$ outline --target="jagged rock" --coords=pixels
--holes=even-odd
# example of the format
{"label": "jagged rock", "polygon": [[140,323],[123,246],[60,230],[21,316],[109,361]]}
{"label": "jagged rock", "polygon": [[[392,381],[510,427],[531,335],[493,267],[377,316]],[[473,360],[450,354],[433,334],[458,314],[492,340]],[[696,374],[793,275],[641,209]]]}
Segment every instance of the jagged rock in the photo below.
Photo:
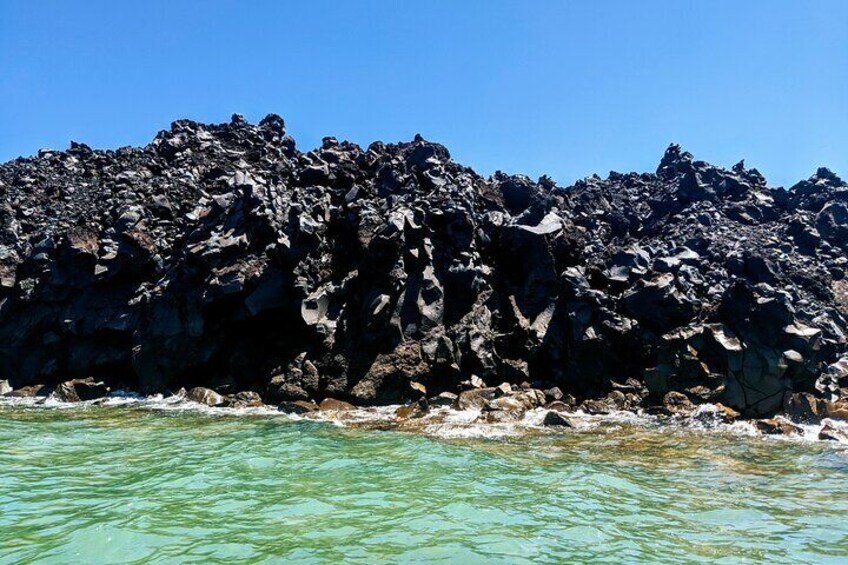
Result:
{"label": "jagged rock", "polygon": [[45,385],[38,384],[34,385],[23,386],[5,394],[9,397],[22,398],[45,397],[52,393],[52,389]]}
{"label": "jagged rock", "polygon": [[848,421],[848,399],[844,399],[836,402],[824,402],[824,414],[829,418]]}
{"label": "jagged rock", "polygon": [[209,406],[221,406],[225,404],[225,398],[216,392],[210,389],[202,387],[194,387],[188,391],[185,397],[188,400]]}
{"label": "jagged rock", "polygon": [[564,395],[560,388],[556,387],[551,388],[544,391],[544,393],[546,398],[549,402],[563,400]]}
{"label": "jagged rock", "polygon": [[559,411],[551,411],[547,412],[542,422],[542,425],[548,427],[566,427],[571,428],[575,427],[574,422],[566,416],[562,415]]}
{"label": "jagged rock", "polygon": [[395,415],[398,419],[421,418],[429,412],[429,405],[426,399],[422,399],[416,402],[405,405],[398,408],[395,413]]}
{"label": "jagged rock", "polygon": [[819,423],[826,414],[826,401],[815,397],[809,393],[795,393],[785,395],[783,409],[787,417],[796,422],[803,423]]}
{"label": "jagged rock", "polygon": [[264,406],[261,396],[257,393],[252,391],[243,391],[235,394],[226,399],[225,406],[232,408],[238,408],[259,407]]}
{"label": "jagged rock", "polygon": [[428,398],[428,404],[433,407],[437,407],[452,406],[457,402],[458,395],[448,392],[443,392],[438,395],[434,397]]}
{"label": "jagged rock", "polygon": [[573,412],[575,409],[574,405],[561,401],[553,401],[544,405],[544,408],[548,410],[560,412]]}
{"label": "jagged rock", "polygon": [[679,392],[674,391],[670,391],[663,397],[663,405],[669,414],[684,415],[689,415],[694,411],[695,407],[687,396]]}
{"label": "jagged rock", "polygon": [[742,414],[720,403],[712,405],[704,405],[700,406],[691,415],[693,419],[709,424],[719,423],[728,424],[732,423],[739,419]]}
{"label": "jagged rock", "polygon": [[493,387],[477,388],[460,392],[456,400],[454,407],[459,410],[480,409],[484,407],[488,401],[493,400],[496,395],[496,389]]}
{"label": "jagged rock", "polygon": [[[240,390],[258,390],[271,403],[337,397],[365,404],[401,403],[463,390],[487,391],[486,383],[507,383],[499,395],[529,405],[580,398],[585,411],[631,410],[660,403],[672,391],[698,404],[720,402],[747,417],[766,418],[781,410],[786,393],[812,393],[829,403],[848,397],[848,184],[825,168],[788,190],[770,187],[760,173],[741,164],[727,170],[704,163],[672,144],[654,173],[610,173],[605,180],[593,175],[566,187],[500,172],[487,179],[453,161],[446,148],[418,137],[408,143],[359,145],[330,138],[311,151],[298,151],[279,116],[270,115],[255,126],[238,116],[221,125],[178,120],[145,147],[102,152],[81,145],[0,164],[0,373],[15,391],[41,383],[48,392],[65,381],[89,378],[153,394],[195,384],[229,395]],[[462,392],[455,404],[482,409],[495,395]],[[523,381],[549,392],[547,398],[512,397]]]}
{"label": "jagged rock", "polygon": [[785,420],[777,418],[771,418],[773,419],[759,420],[754,420],[753,423],[757,430],[766,435],[803,435],[803,429]]}
{"label": "jagged rock", "polygon": [[848,434],[844,430],[838,429],[830,422],[826,422],[819,431],[818,438],[819,440],[830,441],[834,441],[842,443],[848,443]]}
{"label": "jagged rock", "polygon": [[53,397],[57,400],[64,402],[77,402],[91,400],[104,397],[108,394],[109,389],[103,382],[97,382],[92,378],[86,379],[77,379],[60,383],[53,392]]}
{"label": "jagged rock", "polygon": [[426,362],[422,359],[420,344],[406,341],[400,344],[391,354],[379,354],[365,375],[351,390],[351,395],[362,404],[375,403],[383,404],[402,400],[414,392],[418,393],[411,387],[411,383],[429,379],[429,368]]}

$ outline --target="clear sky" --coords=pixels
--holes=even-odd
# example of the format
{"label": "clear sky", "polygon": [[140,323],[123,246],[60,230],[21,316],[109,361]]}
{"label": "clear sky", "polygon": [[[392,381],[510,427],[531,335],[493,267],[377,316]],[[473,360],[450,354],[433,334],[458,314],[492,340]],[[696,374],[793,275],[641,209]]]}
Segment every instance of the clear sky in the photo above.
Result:
{"label": "clear sky", "polygon": [[848,178],[848,0],[676,1],[380,1],[368,2],[196,1],[90,2],[0,0],[0,161],[34,153],[41,147],[66,148],[72,139],[100,148],[145,144],[177,117],[221,123],[236,111],[255,122],[271,111],[282,115],[302,151],[315,147],[326,134],[360,143],[409,140],[416,132],[447,145],[455,159],[487,175],[498,169],[537,177],[546,172],[563,185],[596,172],[604,176],[610,171],[653,171],[668,143],[677,141],[698,158],[728,167],[743,157],[778,186],[808,177],[822,164]]}

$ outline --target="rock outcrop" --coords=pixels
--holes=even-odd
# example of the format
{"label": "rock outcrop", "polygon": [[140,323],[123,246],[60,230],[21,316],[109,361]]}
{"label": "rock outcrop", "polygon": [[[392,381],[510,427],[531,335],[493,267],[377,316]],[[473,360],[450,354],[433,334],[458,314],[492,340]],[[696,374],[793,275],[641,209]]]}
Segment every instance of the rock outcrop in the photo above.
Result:
{"label": "rock outcrop", "polygon": [[[101,151],[74,142],[67,151],[47,151],[0,165],[0,374],[14,389],[89,379],[104,386],[151,392],[207,387],[197,401],[220,404],[217,394],[232,395],[234,406],[291,403],[307,408],[328,397],[360,404],[419,402],[422,394],[459,393],[456,404],[484,407],[495,420],[565,397],[591,411],[658,406],[671,412],[691,411],[699,404],[719,402],[747,417],[766,418],[783,409],[787,394],[808,394],[786,405],[818,418],[818,403],[848,398],[848,278],[848,185],[825,168],[789,189],[769,187],[761,174],[739,163],[729,171],[697,160],[672,144],[655,172],[590,177],[569,187],[498,173],[487,179],[453,161],[445,147],[422,139],[391,145],[377,142],[366,148],[327,137],[317,150],[299,152],[279,116],[270,115],[254,126],[238,116],[219,126],[179,120],[146,147]],[[514,392],[461,385],[473,381],[514,384]],[[528,393],[535,390],[556,390],[557,399]]]}

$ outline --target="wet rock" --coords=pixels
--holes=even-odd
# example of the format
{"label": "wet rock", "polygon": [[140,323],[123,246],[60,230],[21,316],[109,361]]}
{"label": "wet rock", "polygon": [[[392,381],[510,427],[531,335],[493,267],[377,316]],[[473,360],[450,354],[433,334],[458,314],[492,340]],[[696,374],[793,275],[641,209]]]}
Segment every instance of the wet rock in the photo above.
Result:
{"label": "wet rock", "polygon": [[834,402],[825,402],[823,413],[829,418],[840,420],[848,421],[848,399]]}
{"label": "wet rock", "polygon": [[559,411],[552,410],[547,412],[542,422],[542,425],[548,427],[565,427],[572,428],[576,427],[573,421],[559,412]]}
{"label": "wet rock", "polygon": [[695,407],[687,396],[679,392],[671,391],[663,397],[663,406],[669,414],[690,416],[695,408]]}
{"label": "wet rock", "polygon": [[784,412],[788,418],[796,422],[810,424],[819,423],[826,414],[826,401],[815,397],[809,393],[795,393],[793,394],[787,394],[784,400]]}
{"label": "wet rock", "polygon": [[315,412],[319,410],[319,406],[312,401],[295,400],[293,401],[284,401],[279,403],[278,408],[279,411],[293,414],[306,414]]}
{"label": "wet rock", "polygon": [[185,398],[191,401],[208,406],[221,406],[225,404],[225,398],[213,390],[203,387],[194,387],[187,392]]}
{"label": "wet rock", "polygon": [[489,401],[494,399],[496,395],[496,389],[493,387],[479,388],[463,391],[458,395],[454,407],[459,410],[482,409]]}
{"label": "wet rock", "polygon": [[729,424],[736,421],[741,417],[740,413],[720,403],[712,405],[708,404],[699,406],[691,415],[692,418],[705,424],[717,424],[715,423]]}
{"label": "wet rock", "polygon": [[829,422],[825,422],[819,432],[818,437],[819,440],[828,441],[833,441],[843,443],[848,443],[848,432],[835,426]]}
{"label": "wet rock", "polygon": [[447,407],[455,405],[458,399],[458,395],[448,392],[443,392],[438,395],[434,397],[428,398],[428,404],[433,407]]}
{"label": "wet rock", "polygon": [[230,396],[226,401],[226,406],[232,408],[239,408],[260,407],[264,406],[261,396],[257,393],[252,391],[242,391]]}
{"label": "wet rock", "polygon": [[564,412],[573,412],[575,409],[574,405],[561,401],[552,401],[544,405],[544,408],[551,411]]}
{"label": "wet rock", "polygon": [[104,383],[95,381],[92,377],[87,379],[78,379],[64,382],[59,384],[53,392],[53,397],[57,400],[64,402],[77,402],[91,400],[104,397],[108,394],[109,389]]}
{"label": "wet rock", "polygon": [[341,412],[355,410],[355,406],[347,402],[331,398],[325,398],[319,405],[320,411],[327,412]]}
{"label": "wet rock", "polygon": [[778,418],[771,418],[773,419],[755,420],[752,422],[757,430],[766,435],[803,435],[803,429],[786,420]]}
{"label": "wet rock", "polygon": [[52,388],[44,385],[37,384],[33,385],[23,386],[8,392],[5,396],[17,398],[23,398],[46,397],[52,392]]}
{"label": "wet rock", "polygon": [[548,401],[558,401],[563,399],[564,395],[562,391],[557,387],[553,387],[544,391],[545,396]]}
{"label": "wet rock", "polygon": [[419,418],[424,416],[428,413],[430,408],[427,400],[422,398],[421,400],[400,407],[396,410],[395,415],[399,419]]}
{"label": "wet rock", "polygon": [[586,399],[580,405],[580,409],[589,414],[608,414],[615,411],[617,409],[613,402],[607,399],[602,399],[598,400],[594,399]]}

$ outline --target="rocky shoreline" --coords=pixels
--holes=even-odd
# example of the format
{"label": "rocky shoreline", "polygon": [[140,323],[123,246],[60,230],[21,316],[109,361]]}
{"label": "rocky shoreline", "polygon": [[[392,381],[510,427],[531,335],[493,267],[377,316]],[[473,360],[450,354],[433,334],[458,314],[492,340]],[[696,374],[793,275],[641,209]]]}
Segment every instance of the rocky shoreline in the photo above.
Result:
{"label": "rocky shoreline", "polygon": [[208,405],[276,405],[293,413],[401,403],[397,418],[417,418],[439,405],[479,411],[482,422],[511,422],[530,410],[545,409],[550,425],[568,426],[569,413],[602,414],[619,410],[669,415],[691,414],[709,405],[720,419],[751,419],[763,433],[798,433],[793,424],[848,419],[848,185],[826,168],[789,189],[768,186],[761,174],[740,162],[729,171],[697,160],[672,144],[655,172],[593,176],[568,187],[499,172],[487,179],[453,161],[446,148],[418,137],[408,143],[361,146],[328,138],[315,151],[299,152],[279,116],[270,115],[254,126],[237,115],[227,124],[209,125],[179,120],[147,146],[98,152],[80,144],[0,164],[0,394],[84,401],[121,389],[150,394],[184,390],[187,398]]}

